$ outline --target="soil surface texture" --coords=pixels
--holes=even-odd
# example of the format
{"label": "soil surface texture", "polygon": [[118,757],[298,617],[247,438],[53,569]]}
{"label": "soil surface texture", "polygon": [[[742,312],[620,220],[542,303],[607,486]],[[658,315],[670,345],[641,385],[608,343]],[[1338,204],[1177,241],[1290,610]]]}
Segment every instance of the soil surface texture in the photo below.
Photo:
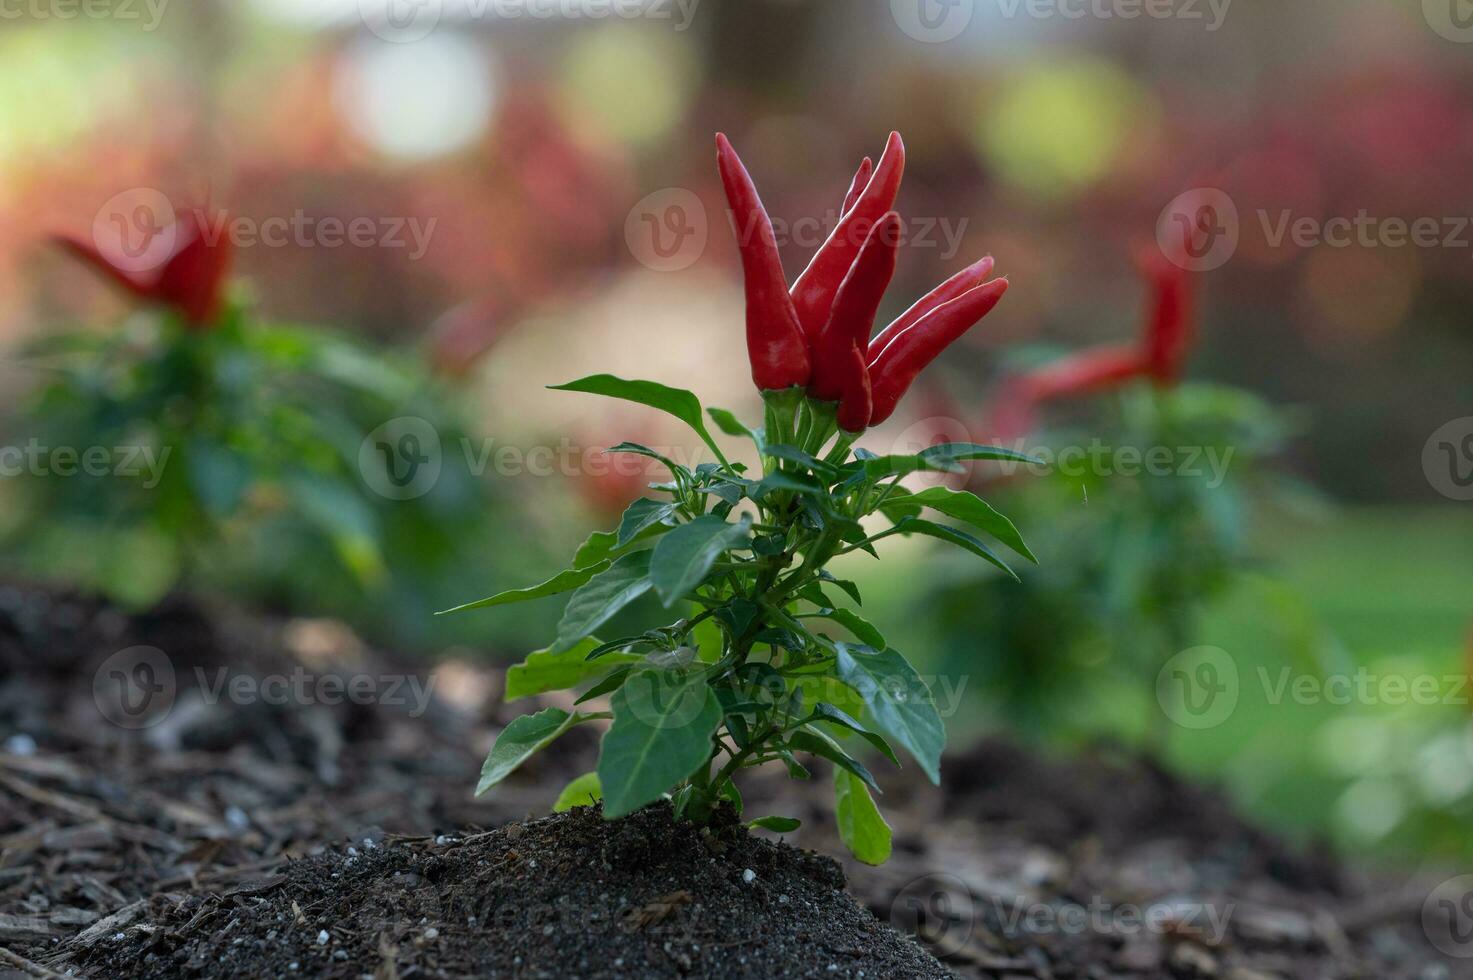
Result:
{"label": "soil surface texture", "polygon": [[[545,816],[562,786],[595,765],[597,732],[581,725],[481,799],[471,795],[482,758],[502,726],[538,703],[500,704],[500,673],[465,657],[427,664],[375,650],[333,621],[276,619],[176,598],[145,615],[129,615],[85,595],[0,582],[0,977],[336,977],[381,979],[492,977],[952,976],[1005,980],[1473,980],[1473,947],[1428,897],[1458,869],[1371,870],[1317,848],[1294,845],[1240,817],[1219,793],[1178,777],[1128,749],[1104,746],[1071,758],[1049,758],[998,739],[947,756],[941,789],[875,760],[896,852],[880,869],[849,862],[833,828],[830,780],[793,783],[780,772],[750,772],[742,783],[748,818],[776,812],[804,819],[787,843],[842,859],[839,864],[729,823],[712,834],[673,824],[661,808],[609,825],[589,809]],[[137,646],[160,650],[172,674],[167,712],[135,729],[114,703],[117,671],[138,677]],[[306,678],[309,695],[219,694],[221,671],[230,679]],[[372,698],[343,698],[321,679],[375,684]]]}

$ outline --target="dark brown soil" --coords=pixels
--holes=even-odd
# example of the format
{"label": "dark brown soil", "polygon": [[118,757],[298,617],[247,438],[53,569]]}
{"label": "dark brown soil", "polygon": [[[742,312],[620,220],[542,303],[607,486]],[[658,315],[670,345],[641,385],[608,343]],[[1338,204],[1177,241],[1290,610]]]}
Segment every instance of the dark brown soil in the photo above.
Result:
{"label": "dark brown soil", "polygon": [[[928,970],[925,959],[875,922],[916,933],[952,974],[989,980],[1458,980],[1473,977],[1473,960],[1446,958],[1430,943],[1421,918],[1425,900],[1452,868],[1370,872],[1318,848],[1298,848],[1238,817],[1225,799],[1118,747],[1053,760],[995,739],[947,757],[939,791],[910,771],[878,767],[896,854],[878,870],[844,862],[851,892],[874,918],[841,896],[833,863],[726,828],[711,840],[654,812],[610,826],[587,812],[514,826],[510,822],[543,815],[565,781],[594,767],[595,733],[576,729],[486,797],[470,797],[483,754],[505,722],[536,704],[500,705],[497,673],[470,662],[408,669],[331,622],[271,620],[175,599],[147,616],[128,616],[84,596],[0,585],[0,977],[29,976],[325,976],[392,978],[502,976],[857,975],[860,956],[879,957],[874,976],[903,976],[906,962]],[[400,704],[207,704],[190,680],[194,666],[250,674],[411,675],[437,695],[421,717]],[[103,721],[92,684],[99,662],[137,643],[166,650],[179,676],[177,703],[162,723],[134,732]],[[742,784],[750,816],[777,812],[805,819],[792,843],[841,858],[827,778],[795,784],[778,772],[756,772]]]}
{"label": "dark brown soil", "polygon": [[612,824],[589,808],[462,838],[408,840],[342,849],[292,863],[268,877],[224,893],[160,895],[138,913],[148,926],[93,945],[80,957],[83,967],[156,978],[213,977],[227,978],[400,976],[541,978],[702,977],[716,978],[843,977],[900,978],[948,976],[927,952],[879,922],[844,891],[844,876],[835,862],[786,845],[753,838],[730,813],[724,825],[706,833],[673,821],[668,807],[654,807]]}

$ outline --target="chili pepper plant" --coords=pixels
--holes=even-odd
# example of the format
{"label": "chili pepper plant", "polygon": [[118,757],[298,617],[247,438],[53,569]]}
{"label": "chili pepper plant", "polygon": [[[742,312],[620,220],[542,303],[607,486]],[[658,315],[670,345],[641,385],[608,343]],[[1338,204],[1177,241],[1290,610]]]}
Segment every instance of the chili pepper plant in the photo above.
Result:
{"label": "chili pepper plant", "polygon": [[[931,693],[904,656],[857,610],[863,601],[857,586],[828,570],[832,560],[859,551],[876,557],[883,540],[900,534],[936,537],[1013,574],[982,534],[1031,561],[1032,556],[1012,522],[973,493],[937,488],[914,494],[899,483],[911,472],[957,472],[966,460],[1028,460],[1006,449],[969,443],[939,445],[913,455],[876,455],[854,445],[866,428],[888,418],[920,370],[994,307],[1007,288],[1006,280],[988,280],[993,261],[985,259],[943,284],[872,338],[874,320],[895,265],[899,221],[892,209],[904,165],[904,144],[893,134],[880,162],[861,165],[836,228],[794,285],[784,280],[770,219],[744,166],[725,137],[717,136],[718,163],[738,238],[745,278],[747,341],[752,376],[767,406],[761,426],[749,426],[719,407],[704,410],[695,393],[648,381],[594,375],[556,388],[632,401],[669,413],[691,427],[713,457],[691,469],[631,442],[610,450],[651,456],[668,468],[671,478],[628,506],[616,528],[589,537],[567,569],[543,583],[459,607],[475,609],[570,593],[555,641],[507,671],[507,699],[582,687],[573,711],[553,706],[515,720],[501,734],[485,762],[478,789],[483,793],[572,726],[608,720],[596,771],[574,781],[559,805],[602,800],[604,817],[616,818],[668,796],[678,817],[706,823],[723,802],[742,808],[735,777],[746,768],[779,763],[795,778],[807,779],[812,757],[831,763],[840,836],[860,860],[880,864],[890,852],[890,834],[872,799],[880,784],[860,755],[869,749],[898,766],[900,749],[936,782],[946,734]],[[601,638],[597,634],[622,607],[652,592],[673,617],[667,625],[634,635]],[[706,420],[722,435],[752,442],[761,470],[730,461]],[[769,815],[752,823],[779,831],[796,828],[795,819]],[[971,526],[970,530],[925,519],[927,509]],[[607,709],[590,704],[607,695]]]}
{"label": "chili pepper plant", "polygon": [[[1057,734],[1102,722],[1101,685],[1079,683],[1091,667],[1111,666],[1126,684],[1145,693],[1158,742],[1164,737],[1154,683],[1167,660],[1202,643],[1200,619],[1208,602],[1250,579],[1256,566],[1246,534],[1253,517],[1269,506],[1310,500],[1271,466],[1292,432],[1293,420],[1248,391],[1221,385],[1181,382],[1195,336],[1194,275],[1153,247],[1137,258],[1150,298],[1140,340],[1086,350],[1021,374],[1004,384],[987,429],[1005,442],[1062,449],[1091,442],[1113,451],[1109,459],[1167,459],[1165,467],[1061,467],[1025,488],[1001,487],[998,492],[1047,533],[1035,543],[1047,566],[1026,582],[950,572],[930,600],[941,649],[963,651],[976,667],[993,712],[1034,735]],[[1055,417],[1041,425],[1046,409],[1069,407],[1084,415]],[[1275,588],[1272,607],[1293,610],[1294,598]]]}
{"label": "chili pepper plant", "polygon": [[391,464],[404,476],[403,459],[386,460],[369,437],[377,426],[399,416],[417,416],[448,442],[460,431],[448,402],[412,358],[389,358],[325,330],[266,321],[228,289],[233,247],[221,216],[183,210],[163,241],[173,246],[145,270],[122,252],[87,241],[60,239],[60,247],[138,301],[138,309],[110,330],[58,330],[30,348],[23,363],[39,380],[26,410],[9,421],[8,439],[38,446],[38,465],[25,478],[6,482],[14,521],[3,536],[3,546],[38,575],[65,573],[133,604],[147,605],[179,582],[222,581],[310,611],[328,611],[380,592],[392,576],[404,595],[424,584],[429,556],[466,534],[466,524],[493,510],[469,475],[446,465],[432,493],[412,499],[389,479]]}

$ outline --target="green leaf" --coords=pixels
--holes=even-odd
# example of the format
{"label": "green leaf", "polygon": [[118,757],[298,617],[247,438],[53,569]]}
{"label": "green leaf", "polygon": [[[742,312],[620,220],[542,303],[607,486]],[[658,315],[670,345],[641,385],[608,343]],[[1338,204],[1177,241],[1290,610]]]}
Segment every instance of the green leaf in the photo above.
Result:
{"label": "green leaf", "polygon": [[701,583],[722,553],[746,543],[750,535],[751,518],[745,514],[739,524],[729,524],[720,518],[708,515],[680,526],[663,536],[655,547],[649,565],[649,576],[664,605],[668,608]]}
{"label": "green leaf", "polygon": [[721,454],[704,423],[699,399],[692,392],[645,380],[629,380],[606,374],[598,374],[562,385],[550,386],[554,390],[570,391],[597,394],[642,404],[668,413],[689,425],[720,458]]}
{"label": "green leaf", "polygon": [[727,435],[734,437],[746,437],[751,439],[761,453],[765,451],[765,434],[759,429],[753,429],[744,424],[731,412],[725,409],[717,407],[710,407],[706,411],[720,430]]}
{"label": "green leaf", "polygon": [[687,478],[691,475],[689,469],[676,463],[655,450],[640,444],[626,441],[604,451],[611,454],[618,453],[637,455],[653,459],[663,464],[674,476]]}
{"label": "green leaf", "polygon": [[918,472],[936,472],[961,473],[966,470],[954,460],[941,456],[923,454],[912,455],[888,455],[862,461],[854,471],[864,473],[866,478],[873,480],[891,476],[903,476]]}
{"label": "green leaf", "polygon": [[858,860],[868,865],[881,865],[888,859],[892,850],[892,838],[891,829],[879,812],[864,783],[845,770],[834,769],[835,815],[841,839]]}
{"label": "green leaf", "polygon": [[906,517],[894,526],[901,535],[918,534],[936,538],[961,547],[983,558],[1003,571],[1016,581],[1021,581],[1013,570],[976,537],[958,529],[917,518]]}
{"label": "green leaf", "polygon": [[581,569],[613,558],[617,542],[617,534],[613,532],[601,532],[593,532],[576,551],[573,562],[574,569]]}
{"label": "green leaf", "polygon": [[861,736],[897,766],[900,766],[900,762],[888,742],[882,737],[866,728],[854,718],[835,706],[826,702],[818,702],[814,707],[813,719],[825,721],[845,728]]}
{"label": "green leaf", "polygon": [[762,500],[769,494],[778,491],[787,491],[827,498],[828,489],[818,480],[805,474],[776,472],[768,475],[758,482],[751,492],[752,499]]}
{"label": "green leaf", "polygon": [[601,785],[597,773],[591,772],[579,776],[568,783],[560,793],[553,805],[552,812],[561,813],[580,806],[590,806],[602,799]]}
{"label": "green leaf", "polygon": [[748,828],[759,828],[778,833],[790,833],[798,829],[801,825],[801,819],[778,816],[766,816],[748,822]]}
{"label": "green leaf", "polygon": [[533,600],[567,592],[581,587],[596,575],[608,569],[611,564],[607,559],[587,566],[566,570],[538,585],[523,589],[506,591],[481,600],[442,611],[436,615],[442,615]]}
{"label": "green leaf", "polygon": [[838,767],[848,771],[878,792],[879,788],[873,776],[865,766],[851,756],[828,734],[816,729],[805,727],[791,733],[788,737],[788,745],[793,749],[815,755],[834,763]]}
{"label": "green leaf", "polygon": [[826,570],[820,570],[819,575],[821,580],[832,584],[844,591],[854,600],[857,605],[863,606],[862,597],[857,585],[852,581],[844,579],[838,579]]}
{"label": "green leaf", "polygon": [[862,653],[838,643],[836,668],[839,679],[859,694],[866,707],[866,715],[881,732],[906,749],[916,760],[933,783],[939,783],[940,758],[945,745],[945,731],[931,692],[903,656],[893,649],[886,649],[878,653]]}
{"label": "green leaf", "polygon": [[675,513],[678,505],[668,502],[662,502],[646,498],[640,498],[632,503],[623,514],[617,533],[616,546],[622,547],[634,541],[641,533],[664,522]]}
{"label": "green leaf", "polygon": [[1002,447],[967,443],[948,443],[935,445],[922,451],[921,455],[932,455],[951,460],[993,460],[1017,462],[1039,465],[1046,465],[1046,461],[1031,455]]}
{"label": "green leaf", "polygon": [[783,444],[765,446],[765,454],[774,458],[799,465],[821,478],[833,481],[840,473],[839,467],[821,460],[794,446]]}
{"label": "green leaf", "polygon": [[529,757],[550,743],[570,728],[594,716],[579,713],[569,713],[557,708],[547,708],[534,714],[522,716],[514,720],[501,732],[484,762],[476,792],[478,796],[503,780]]}
{"label": "green leaf", "polygon": [[649,551],[642,551],[624,556],[594,576],[571,596],[558,627],[558,637],[552,649],[559,652],[568,649],[596,630],[623,608],[651,589]]}
{"label": "green leaf", "polygon": [[567,689],[598,676],[619,665],[640,662],[640,657],[629,655],[611,655],[591,662],[587,656],[600,645],[595,638],[586,638],[575,646],[557,653],[549,649],[533,652],[521,663],[508,668],[506,676],[505,698],[507,702],[550,691]]}
{"label": "green leaf", "polygon": [[[919,492],[894,497],[892,502],[900,507],[912,504],[919,504],[982,529],[1022,556],[1036,564],[1038,560],[1028,548],[1012,521],[977,496],[967,491],[958,491],[942,486],[934,486]],[[889,515],[892,504],[888,502],[881,509]]]}
{"label": "green leaf", "polygon": [[655,800],[708,762],[712,748],[712,738],[722,719],[720,703],[701,672],[681,674],[663,671],[642,671],[629,678],[613,697],[614,722],[603,738],[597,768],[605,795],[604,817],[611,819],[628,814]]}
{"label": "green leaf", "polygon": [[624,683],[636,668],[632,666],[618,668],[592,687],[575,701],[575,705],[581,704],[616,690]]}
{"label": "green leaf", "polygon": [[856,637],[864,645],[878,649],[887,648],[887,642],[879,630],[855,612],[845,609],[828,609],[823,617],[841,625]]}

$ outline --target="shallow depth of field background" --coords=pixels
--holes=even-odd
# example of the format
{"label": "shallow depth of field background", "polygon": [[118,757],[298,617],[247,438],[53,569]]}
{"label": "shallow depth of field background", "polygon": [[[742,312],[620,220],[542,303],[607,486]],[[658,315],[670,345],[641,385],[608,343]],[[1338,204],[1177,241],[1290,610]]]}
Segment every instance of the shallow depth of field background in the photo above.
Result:
{"label": "shallow depth of field background", "polygon": [[[1003,306],[931,371],[897,417],[861,444],[880,449],[942,424],[974,432],[998,375],[1026,349],[1067,349],[1133,335],[1144,298],[1129,256],[1176,194],[1203,183],[1225,190],[1238,210],[1236,251],[1202,279],[1202,336],[1190,376],[1245,387],[1294,412],[1299,432],[1279,468],[1303,487],[1302,500],[1253,512],[1256,567],[1208,616],[1199,642],[1228,650],[1240,669],[1242,696],[1230,719],[1208,730],[1173,729],[1160,747],[1175,766],[1226,782],[1243,807],[1287,828],[1327,834],[1354,851],[1468,854],[1473,800],[1473,688],[1445,682],[1443,703],[1411,706],[1380,695],[1335,705],[1269,697],[1279,670],[1453,679],[1473,671],[1473,514],[1423,462],[1434,431],[1473,412],[1473,32],[1452,19],[1462,0],[1244,0],[1157,5],[1115,1],[909,3],[895,0],[708,0],[660,3],[646,17],[586,16],[601,4],[546,3],[554,17],[514,16],[528,5],[460,0],[403,6],[394,22],[371,0],[124,0],[6,6],[0,25],[0,349],[61,327],[115,325],[127,308],[113,291],[45,243],[58,230],[85,235],[115,196],[155,188],[177,202],[209,202],[261,227],[274,218],[302,231],[241,248],[236,269],[265,315],[337,328],[438,361],[462,386],[480,446],[511,447],[485,468],[501,505],[532,528],[533,548],[487,540],[495,576],[465,581],[444,605],[539,580],[591,529],[610,526],[643,480],[593,475],[584,453],[626,438],[667,447],[685,440],[652,413],[542,388],[598,370],[674,383],[751,416],[738,270],[713,163],[712,132],[731,134],[776,217],[793,229],[784,257],[796,275],[859,161],[900,128],[911,155],[900,207],[922,239],[904,251],[886,311],[896,314],[933,283],[989,251],[1013,284]],[[936,583],[935,550],[919,541],[893,546],[883,564],[852,560],[878,624],[919,663],[966,663],[964,640],[927,633],[925,591]],[[1145,738],[1155,691],[1078,672],[1088,716],[1043,738]],[[541,644],[560,612],[557,602],[458,624],[454,644],[507,661]],[[423,627],[332,608],[374,639],[438,654],[453,640]],[[1284,220],[1360,217],[1372,234],[1315,241],[1277,235]],[[374,219],[375,243],[329,245],[310,229],[324,217]],[[8,412],[38,379],[23,361],[0,361],[0,411]],[[1436,244],[1388,235],[1384,219],[1436,219]],[[948,720],[954,742],[997,723],[976,705]]]}

